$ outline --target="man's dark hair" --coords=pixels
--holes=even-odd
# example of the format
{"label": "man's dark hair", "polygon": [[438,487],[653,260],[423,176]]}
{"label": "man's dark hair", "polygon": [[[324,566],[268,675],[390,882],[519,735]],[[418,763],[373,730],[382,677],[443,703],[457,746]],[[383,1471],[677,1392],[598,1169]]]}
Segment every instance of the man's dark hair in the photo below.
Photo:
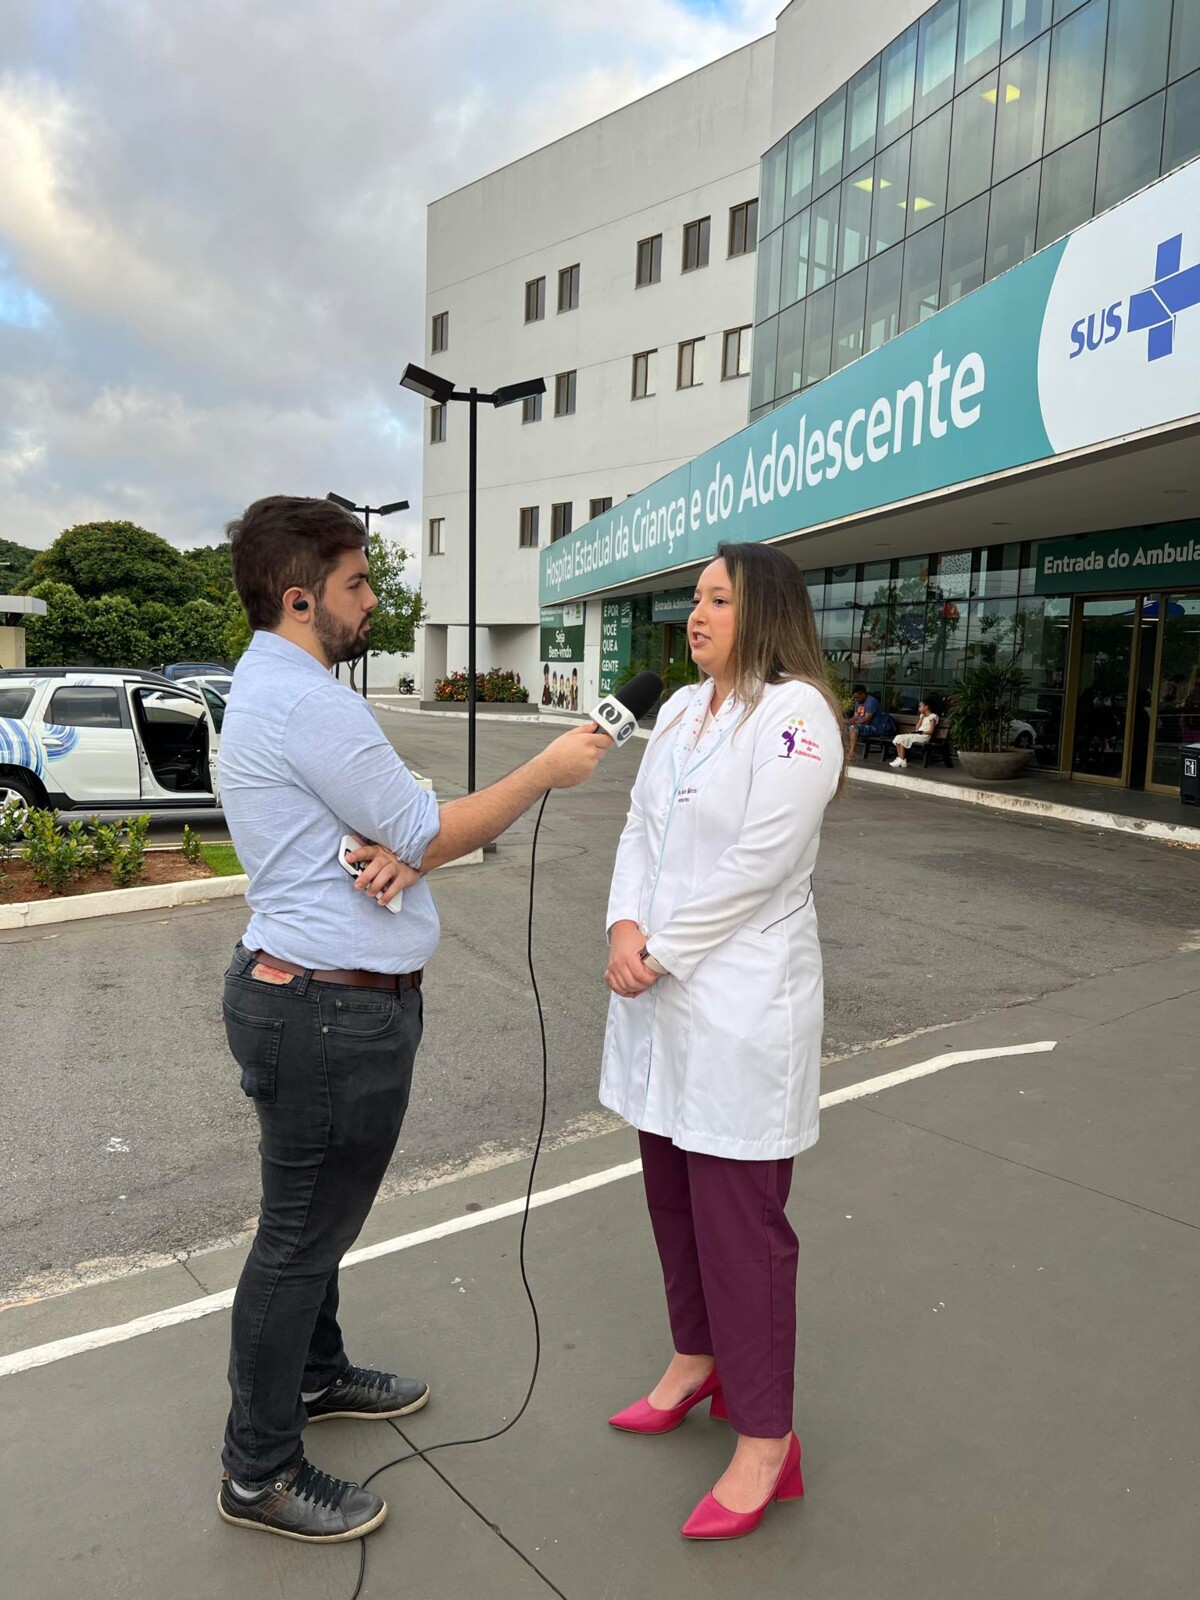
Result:
{"label": "man's dark hair", "polygon": [[865,696],[867,693],[866,685],[858,683],[853,686],[852,693],[861,693]]}
{"label": "man's dark hair", "polygon": [[367,534],[361,519],[334,503],[322,499],[277,495],[257,500],[225,528],[232,547],[232,579],[252,630],[275,628],[283,617],[282,596],[290,587],[304,588],[320,600],[329,576],[346,550],[367,549]]}

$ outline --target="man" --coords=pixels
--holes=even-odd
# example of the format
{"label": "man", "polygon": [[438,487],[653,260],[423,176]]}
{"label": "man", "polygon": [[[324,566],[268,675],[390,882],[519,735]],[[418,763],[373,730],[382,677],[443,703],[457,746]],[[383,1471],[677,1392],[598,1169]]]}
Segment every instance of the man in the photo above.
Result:
{"label": "man", "polygon": [[880,703],[877,697],[868,693],[865,685],[855,684],[852,693],[854,708],[849,721],[849,757],[854,757],[860,732],[865,734],[874,732],[881,713]]}
{"label": "man", "polygon": [[[424,873],[497,837],[548,789],[586,780],[611,742],[588,725],[571,730],[520,769],[483,791],[440,806],[399,760],[363,698],[330,676],[331,665],[363,653],[376,600],[369,585],[366,531],[356,517],[327,501],[277,496],[257,501],[230,528],[234,582],[255,633],[236,669],[220,749],[222,803],[239,857],[250,876],[251,922],[226,974],[224,1012],[229,1044],[261,1123],[262,1199],[259,1226],[234,1299],[229,1374],[233,1402],[226,1431],[218,1512],[226,1522],[316,1543],[359,1538],[383,1522],[387,1508],[380,1497],[315,1469],[303,1456],[301,1437],[307,1422],[333,1417],[380,1419],[416,1412],[429,1398],[425,1382],[350,1364],[338,1323],[338,1263],[361,1229],[393,1154],[405,1112],[422,1025],[421,972],[438,944],[439,921]],[[337,862],[339,842],[349,832],[370,842],[353,856],[366,864],[356,883]],[[400,913],[383,909],[402,892]]]}

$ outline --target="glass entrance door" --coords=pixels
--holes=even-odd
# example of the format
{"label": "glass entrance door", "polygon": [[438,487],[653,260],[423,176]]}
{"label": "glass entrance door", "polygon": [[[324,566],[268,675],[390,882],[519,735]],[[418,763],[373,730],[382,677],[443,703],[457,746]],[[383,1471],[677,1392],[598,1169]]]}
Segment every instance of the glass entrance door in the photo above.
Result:
{"label": "glass entrance door", "polygon": [[1071,776],[1122,785],[1127,779],[1134,725],[1131,708],[1135,664],[1139,656],[1141,602],[1135,597],[1080,601]]}
{"label": "glass entrance door", "polygon": [[1189,595],[1156,597],[1162,606],[1162,641],[1158,688],[1154,719],[1154,746],[1149,778],[1149,786],[1166,791],[1178,791],[1180,772],[1179,753],[1181,745],[1200,742],[1200,595]]}

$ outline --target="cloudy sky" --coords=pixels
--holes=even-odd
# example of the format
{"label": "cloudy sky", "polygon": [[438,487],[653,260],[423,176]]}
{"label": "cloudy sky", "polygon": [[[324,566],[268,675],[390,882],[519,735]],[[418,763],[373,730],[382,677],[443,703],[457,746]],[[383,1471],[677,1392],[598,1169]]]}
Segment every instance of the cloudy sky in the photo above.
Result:
{"label": "cloudy sky", "polygon": [[[0,4],[0,536],[43,547],[66,525],[97,518],[131,518],[182,546],[210,541],[248,499],[275,490],[420,500],[420,406],[395,387],[405,360],[422,356],[425,205],[434,198],[768,31],[785,0],[3,0]],[[415,543],[416,514],[388,530]]]}

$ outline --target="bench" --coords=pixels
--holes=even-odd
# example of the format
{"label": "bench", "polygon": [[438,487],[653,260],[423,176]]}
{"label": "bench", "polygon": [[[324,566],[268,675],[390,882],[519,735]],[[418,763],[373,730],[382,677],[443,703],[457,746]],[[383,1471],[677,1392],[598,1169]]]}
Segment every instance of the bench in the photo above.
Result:
{"label": "bench", "polygon": [[[953,768],[953,749],[947,730],[946,719],[943,715],[930,743],[911,747],[908,753],[908,760],[911,764],[919,758],[926,769],[932,760],[942,760],[947,768]],[[889,752],[896,754],[893,737],[859,733],[858,746],[864,761],[869,759],[872,749],[878,747],[881,753],[881,760],[887,760]],[[915,713],[894,713],[897,734],[915,732],[919,718]]]}

